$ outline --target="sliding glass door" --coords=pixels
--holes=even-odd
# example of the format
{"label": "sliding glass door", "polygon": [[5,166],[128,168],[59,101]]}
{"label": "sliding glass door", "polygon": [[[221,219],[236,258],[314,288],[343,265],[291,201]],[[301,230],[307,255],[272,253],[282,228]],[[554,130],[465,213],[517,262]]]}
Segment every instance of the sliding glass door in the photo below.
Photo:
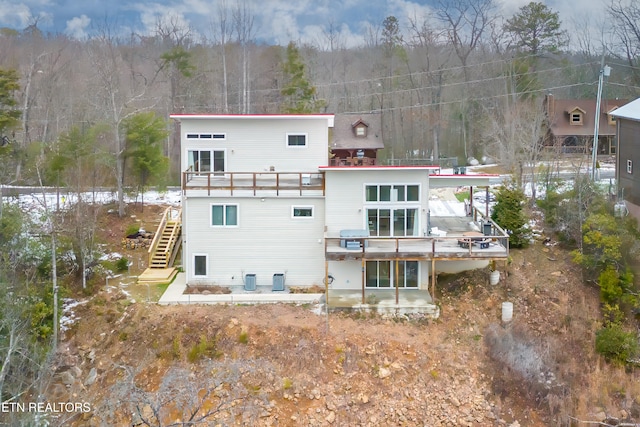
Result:
{"label": "sliding glass door", "polygon": [[[396,261],[384,261],[367,261],[365,275],[366,280],[365,285],[368,288],[396,288]],[[400,288],[418,288],[418,281],[419,275],[418,270],[419,266],[418,261],[398,261],[397,266],[398,270],[397,279],[397,286]]]}

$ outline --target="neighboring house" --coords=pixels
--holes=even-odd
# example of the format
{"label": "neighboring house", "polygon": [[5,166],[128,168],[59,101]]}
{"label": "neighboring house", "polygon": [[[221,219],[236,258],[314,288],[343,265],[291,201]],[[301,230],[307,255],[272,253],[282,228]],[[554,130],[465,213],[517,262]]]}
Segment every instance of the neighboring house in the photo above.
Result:
{"label": "neighboring house", "polygon": [[640,97],[634,101],[622,106],[612,113],[616,120],[618,140],[618,153],[616,163],[616,177],[618,184],[619,195],[626,203],[627,208],[635,217],[640,219],[640,101]]}
{"label": "neighboring house", "polygon": [[[592,151],[595,126],[596,108],[596,99],[557,99],[552,95],[546,95],[544,105],[547,120],[548,132],[545,143],[547,147],[561,153],[588,153]],[[610,100],[604,99],[601,103],[598,131],[598,145],[597,154],[602,155],[610,155],[615,154],[615,137],[616,131],[615,122],[611,113],[627,101],[614,99]]]}
{"label": "neighboring house", "polygon": [[330,165],[335,166],[369,166],[378,164],[377,154],[378,150],[383,149],[384,145],[382,138],[381,125],[381,114],[341,114],[335,116],[334,126],[331,138],[330,153],[331,151]]}
{"label": "neighboring house", "polygon": [[435,282],[435,272],[456,268],[462,270],[486,265],[489,260],[506,260],[508,256],[508,236],[494,224],[478,219],[479,225],[486,225],[483,233],[469,232],[470,217],[462,216],[456,225],[430,216],[430,181],[437,186],[488,185],[490,175],[431,175],[440,170],[437,166],[402,167],[366,165],[351,167],[329,165],[329,152],[330,132],[340,122],[356,128],[367,125],[366,119],[345,120],[333,115],[210,115],[178,114],[170,116],[180,123],[182,161],[183,263],[188,284],[215,284],[223,286],[243,286],[250,291],[257,285],[283,285],[300,287],[330,283],[333,290],[362,290],[363,301],[365,289],[405,289],[428,290]]}

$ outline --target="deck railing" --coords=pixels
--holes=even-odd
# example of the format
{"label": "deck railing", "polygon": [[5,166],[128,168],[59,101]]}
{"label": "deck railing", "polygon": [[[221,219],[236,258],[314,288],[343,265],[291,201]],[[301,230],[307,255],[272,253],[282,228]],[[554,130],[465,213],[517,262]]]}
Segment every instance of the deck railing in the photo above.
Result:
{"label": "deck railing", "polygon": [[213,190],[227,190],[231,196],[238,191],[249,190],[255,196],[261,191],[274,191],[277,196],[283,191],[298,191],[300,195],[309,191],[320,191],[323,196],[325,192],[324,173],[296,172],[198,172],[191,170],[183,172],[182,188],[183,192],[190,190],[206,190],[209,196]]}
{"label": "deck railing", "polygon": [[[329,258],[344,258],[355,259],[365,258],[372,259],[392,259],[396,258],[407,259],[462,259],[466,258],[485,259],[507,259],[509,248],[508,235],[496,236],[490,236],[478,235],[470,236],[461,233],[457,235],[418,237],[325,237],[325,252]],[[351,246],[346,244],[342,245],[341,242],[354,242],[358,244]]]}

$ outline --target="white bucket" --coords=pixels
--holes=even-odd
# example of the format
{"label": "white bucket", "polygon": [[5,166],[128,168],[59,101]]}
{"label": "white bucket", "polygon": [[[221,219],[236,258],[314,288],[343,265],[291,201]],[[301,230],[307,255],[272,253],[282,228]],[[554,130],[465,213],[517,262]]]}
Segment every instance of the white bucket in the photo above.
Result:
{"label": "white bucket", "polygon": [[500,277],[500,272],[496,270],[490,272],[490,285],[495,285],[499,283]]}
{"label": "white bucket", "polygon": [[505,322],[509,322],[512,320],[513,312],[513,303],[509,302],[502,302],[502,321]]}

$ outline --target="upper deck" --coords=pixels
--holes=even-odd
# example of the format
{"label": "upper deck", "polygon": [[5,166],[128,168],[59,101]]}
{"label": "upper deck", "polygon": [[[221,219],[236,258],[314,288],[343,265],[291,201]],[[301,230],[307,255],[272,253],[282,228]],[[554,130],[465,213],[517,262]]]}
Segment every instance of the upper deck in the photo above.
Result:
{"label": "upper deck", "polygon": [[184,171],[182,179],[182,190],[184,195],[195,196],[290,196],[325,196],[325,184],[324,173],[294,172],[204,172]]}

